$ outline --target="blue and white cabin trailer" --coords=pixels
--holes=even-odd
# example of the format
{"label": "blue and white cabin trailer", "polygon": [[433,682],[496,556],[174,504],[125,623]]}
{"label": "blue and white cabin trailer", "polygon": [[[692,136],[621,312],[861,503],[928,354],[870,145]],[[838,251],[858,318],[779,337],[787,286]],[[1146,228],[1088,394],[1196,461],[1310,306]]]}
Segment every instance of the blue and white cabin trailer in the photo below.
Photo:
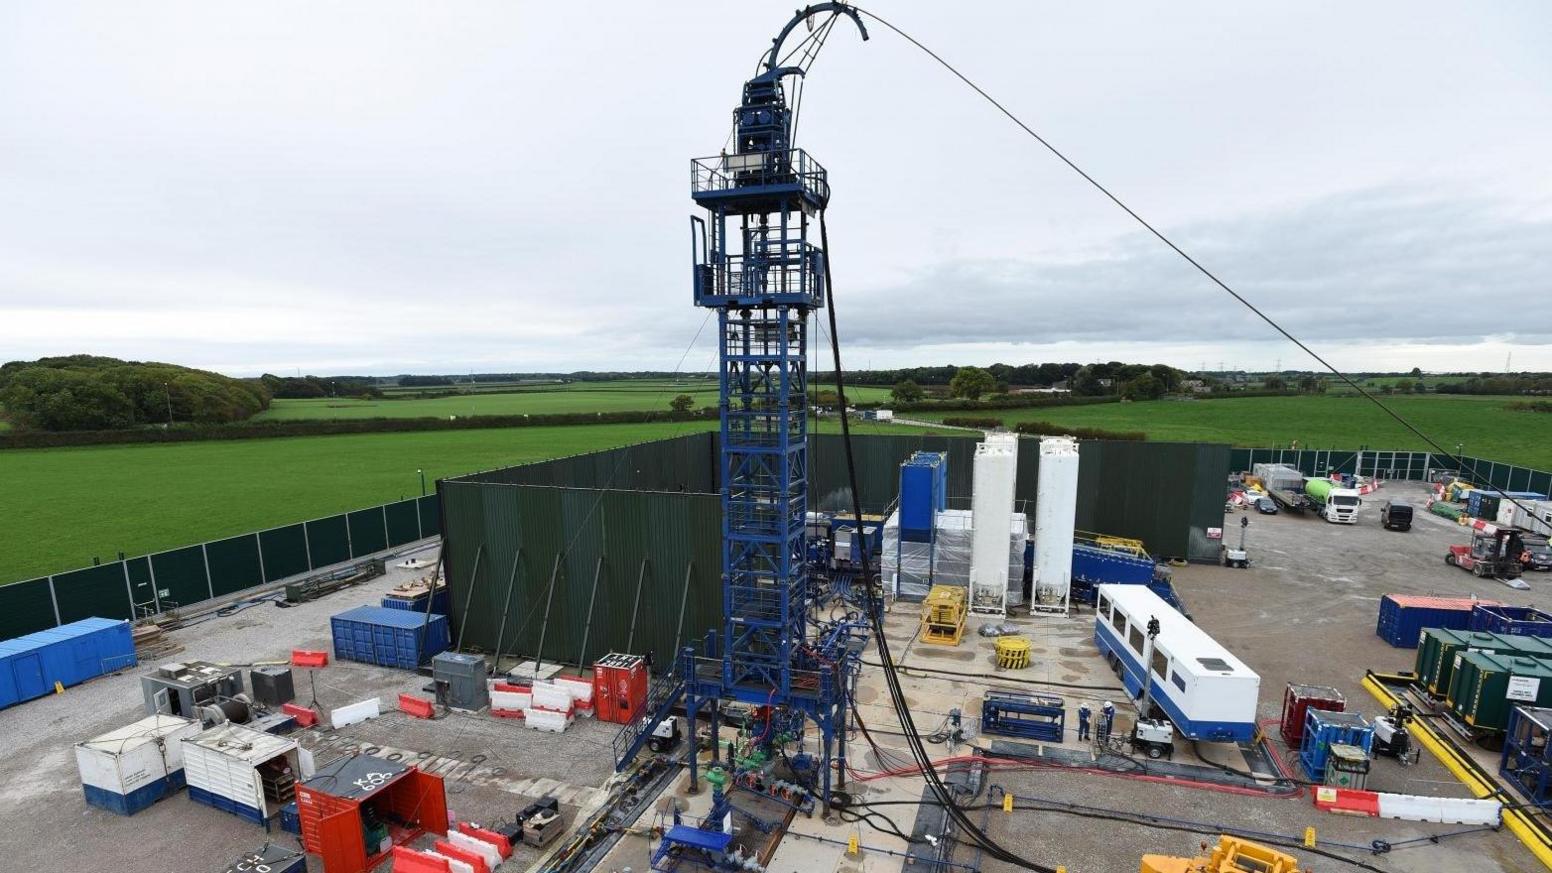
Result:
{"label": "blue and white cabin trailer", "polygon": [[[1099,649],[1119,664],[1121,677],[1128,692],[1140,700],[1145,678],[1149,682],[1153,700],[1185,738],[1206,741],[1249,741],[1255,735],[1260,676],[1146,586],[1109,584],[1097,586],[1097,611],[1094,638]],[[1161,630],[1153,642],[1152,661],[1145,673],[1142,663],[1148,622],[1157,617]]]}

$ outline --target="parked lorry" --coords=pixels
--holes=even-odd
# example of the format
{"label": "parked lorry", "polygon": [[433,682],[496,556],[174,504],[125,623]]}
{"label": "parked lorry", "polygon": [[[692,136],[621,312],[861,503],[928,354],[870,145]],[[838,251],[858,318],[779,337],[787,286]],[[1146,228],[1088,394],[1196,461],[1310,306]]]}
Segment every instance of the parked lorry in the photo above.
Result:
{"label": "parked lorry", "polygon": [[1253,466],[1252,473],[1260,482],[1274,502],[1288,511],[1301,513],[1311,504],[1304,492],[1304,474],[1296,468],[1286,464],[1258,463]]}
{"label": "parked lorry", "polygon": [[1304,492],[1318,513],[1330,523],[1355,524],[1358,519],[1358,511],[1362,501],[1357,489],[1343,487],[1330,479],[1312,478],[1305,483]]}

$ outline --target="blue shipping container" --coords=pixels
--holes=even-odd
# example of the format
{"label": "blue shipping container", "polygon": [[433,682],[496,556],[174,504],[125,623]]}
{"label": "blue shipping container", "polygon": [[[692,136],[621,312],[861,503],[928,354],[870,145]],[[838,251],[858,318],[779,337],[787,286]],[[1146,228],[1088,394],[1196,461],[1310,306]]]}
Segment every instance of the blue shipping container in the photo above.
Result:
{"label": "blue shipping container", "polygon": [[[380,602],[381,607],[423,613],[427,612],[427,593],[423,592],[413,597],[406,597],[391,595],[385,595]],[[429,611],[433,614],[446,615],[450,614],[450,590],[444,585],[431,597],[432,603]]]}
{"label": "blue shipping container", "polygon": [[433,614],[427,619],[426,614],[373,606],[362,606],[331,617],[335,657],[406,669],[414,669],[449,647],[449,634],[446,616]]}
{"label": "blue shipping container", "polygon": [[1533,607],[1493,606],[1479,604],[1472,609],[1468,630],[1483,631],[1507,635],[1520,635],[1552,638],[1552,615]]}
{"label": "blue shipping container", "polygon": [[0,642],[0,708],[43,696],[53,691],[56,682],[67,688],[100,675],[137,665],[129,621],[101,618],[88,618],[55,628]]}
{"label": "blue shipping container", "polygon": [[1474,602],[1468,598],[1445,598],[1413,595],[1387,594],[1381,598],[1376,633],[1394,648],[1417,648],[1423,628],[1439,628],[1457,630],[1469,630]]}
{"label": "blue shipping container", "polygon": [[936,513],[946,509],[947,458],[946,453],[919,451],[901,465],[899,499],[899,519],[902,540],[913,542],[930,541],[935,524]]}

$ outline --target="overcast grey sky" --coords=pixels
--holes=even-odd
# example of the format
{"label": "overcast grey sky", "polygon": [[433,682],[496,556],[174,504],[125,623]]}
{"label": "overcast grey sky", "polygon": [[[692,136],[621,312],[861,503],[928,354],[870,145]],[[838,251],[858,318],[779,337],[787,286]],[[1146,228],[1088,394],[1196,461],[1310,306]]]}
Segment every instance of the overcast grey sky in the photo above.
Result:
{"label": "overcast grey sky", "polygon": [[[5,3],[0,25],[0,360],[79,352],[186,363],[235,374],[674,369],[705,314],[690,304],[688,159],[720,150],[740,87],[794,2],[564,3],[54,2]],[[951,60],[1245,294],[1346,368],[1500,369],[1552,369],[1552,3],[1541,2],[937,3],[872,0],[869,4]],[[812,73],[797,137],[832,173],[831,238],[848,366],[1114,359],[1254,367],[1309,363],[916,50],[877,26],[869,43],[837,30]],[[683,367],[706,369],[714,349],[706,334]]]}

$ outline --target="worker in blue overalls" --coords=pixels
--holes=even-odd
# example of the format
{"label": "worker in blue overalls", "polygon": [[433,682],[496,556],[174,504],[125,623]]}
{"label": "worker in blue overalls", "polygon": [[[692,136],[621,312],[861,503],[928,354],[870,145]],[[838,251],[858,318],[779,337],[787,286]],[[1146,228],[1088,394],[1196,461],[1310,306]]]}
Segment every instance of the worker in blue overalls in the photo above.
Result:
{"label": "worker in blue overalls", "polygon": [[1091,710],[1086,702],[1081,704],[1078,710],[1078,738],[1080,742],[1091,740],[1090,727]]}
{"label": "worker in blue overalls", "polygon": [[1107,700],[1103,703],[1101,714],[1102,718],[1101,723],[1101,738],[1108,741],[1112,731],[1115,714],[1115,707],[1113,703]]}

